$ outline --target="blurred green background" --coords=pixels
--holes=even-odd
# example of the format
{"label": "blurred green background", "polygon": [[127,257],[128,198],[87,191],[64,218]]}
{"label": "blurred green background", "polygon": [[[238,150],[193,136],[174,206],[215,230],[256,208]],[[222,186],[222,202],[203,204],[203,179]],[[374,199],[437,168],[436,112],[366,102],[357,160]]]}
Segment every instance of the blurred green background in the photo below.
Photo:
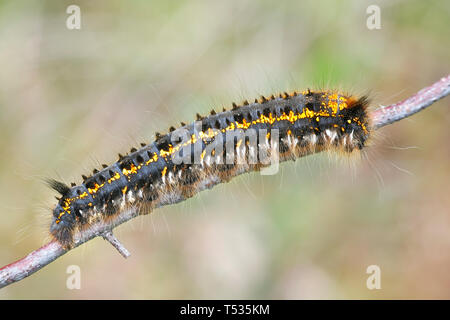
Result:
{"label": "blurred green background", "polygon": [[[195,113],[231,106],[231,102],[287,90],[310,88],[337,88],[358,94],[370,93],[374,107],[399,101],[450,72],[449,26],[450,1],[109,1],[0,1],[0,265],[8,264],[42,245],[47,240],[48,226],[55,195],[41,180],[48,177],[79,183],[82,175],[103,163],[115,162],[117,152],[125,153],[139,142],[153,140],[154,134],[182,121],[193,121]],[[379,131],[362,160],[340,160],[321,154],[281,165],[281,171],[275,176],[244,175],[180,204],[156,210],[152,215],[140,217],[117,228],[116,235],[133,254],[127,261],[102,239],[96,239],[70,252],[27,279],[0,291],[0,299],[186,298],[311,299],[450,298],[450,101],[448,97],[421,113]],[[72,3],[81,7],[81,30],[66,29],[66,7]],[[375,264],[381,268],[381,290],[366,289],[366,267]],[[66,289],[66,268],[71,265],[81,266],[81,290]],[[373,3],[381,8],[381,30],[368,30],[366,8]]]}

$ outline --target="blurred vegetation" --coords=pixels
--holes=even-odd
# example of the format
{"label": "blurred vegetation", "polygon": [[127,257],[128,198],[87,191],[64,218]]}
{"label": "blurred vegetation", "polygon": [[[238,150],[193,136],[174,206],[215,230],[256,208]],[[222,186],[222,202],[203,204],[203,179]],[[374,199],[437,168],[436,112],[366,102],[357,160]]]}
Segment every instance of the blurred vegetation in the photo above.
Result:
{"label": "blurred vegetation", "polygon": [[[450,53],[448,41],[450,10],[449,1],[199,1],[4,1],[0,2],[0,260],[2,266],[41,246],[46,239],[51,207],[55,204],[54,195],[41,180],[48,177],[80,183],[80,175],[116,159],[116,152],[125,152],[139,141],[151,141],[155,131],[163,131],[180,121],[193,121],[195,113],[231,106],[231,102],[292,89],[335,87],[358,94],[369,93],[374,107],[399,101],[450,72]],[[76,299],[81,298],[267,298],[271,299],[334,298],[450,298],[450,197],[450,115],[448,98],[412,118],[382,129],[374,138],[363,159],[339,160],[321,154],[283,165],[276,176],[245,175],[180,204],[162,209],[119,227],[116,233],[133,255],[126,261],[101,238],[92,241],[64,256],[27,279],[0,291],[0,298]],[[82,271],[82,290],[66,290],[66,267],[79,264]],[[374,263],[382,269],[381,291],[366,289],[366,268]],[[81,30],[66,29],[66,7],[75,3],[81,7]],[[381,30],[368,30],[366,7],[372,3],[381,7]]]}

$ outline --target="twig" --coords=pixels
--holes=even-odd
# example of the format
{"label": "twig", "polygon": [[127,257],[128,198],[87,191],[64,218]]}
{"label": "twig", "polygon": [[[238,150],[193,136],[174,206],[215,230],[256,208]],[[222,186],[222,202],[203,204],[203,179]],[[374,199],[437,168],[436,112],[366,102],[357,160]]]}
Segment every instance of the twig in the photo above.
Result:
{"label": "twig", "polygon": [[[25,257],[0,269],[0,289],[10,284],[21,280],[39,270],[56,259],[63,255],[67,252],[57,241],[53,240],[47,244],[31,253]],[[122,212],[108,225],[101,223],[91,225],[89,229],[82,233],[77,233],[74,238],[74,248],[98,236],[102,236],[106,240],[110,242],[125,258],[130,255],[128,251],[112,234],[112,229],[125,222],[137,216],[137,211],[133,209],[129,209]]]}
{"label": "twig", "polygon": [[[409,98],[395,104],[377,109],[371,113],[372,125],[377,129],[412,115],[426,108],[436,101],[446,96],[450,93],[450,74],[432,85],[423,89]],[[21,280],[39,270],[67,252],[57,241],[52,241],[31,253],[25,257],[0,269],[0,288]],[[115,227],[137,216],[136,210],[130,209],[124,211],[108,224],[99,223],[90,227],[81,234],[79,233],[75,235],[75,243],[74,248],[98,236],[102,236],[106,240],[110,242],[126,259],[130,254],[128,251],[115,237],[111,232]]]}
{"label": "twig", "polygon": [[67,252],[56,241],[52,241],[40,248],[32,252],[25,257],[0,269],[0,288],[4,287],[10,284],[21,280],[39,270]]}
{"label": "twig", "polygon": [[130,255],[129,251],[123,246],[117,238],[113,235],[112,231],[108,231],[103,234],[103,238],[109,242],[112,246],[116,248],[121,255],[125,258],[128,258]]}
{"label": "twig", "polygon": [[416,94],[402,101],[392,105],[380,108],[372,112],[371,116],[375,129],[377,129],[410,116],[424,109],[443,97],[447,96],[450,92],[450,74],[432,85],[421,90]]}

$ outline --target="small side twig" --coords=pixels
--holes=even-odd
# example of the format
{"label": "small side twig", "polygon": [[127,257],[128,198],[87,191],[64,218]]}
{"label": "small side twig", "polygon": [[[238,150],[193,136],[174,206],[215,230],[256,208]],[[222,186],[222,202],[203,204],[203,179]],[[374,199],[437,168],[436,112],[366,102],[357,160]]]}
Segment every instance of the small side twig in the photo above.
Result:
{"label": "small side twig", "polygon": [[[370,114],[374,128],[377,129],[410,116],[426,108],[436,101],[446,96],[450,93],[450,74],[432,85],[423,89],[416,94],[400,102],[385,107],[381,107]],[[52,241],[31,253],[25,257],[0,269],[0,288],[21,280],[39,270],[67,252],[57,241]],[[111,232],[115,227],[137,216],[136,210],[130,209],[124,211],[107,225],[101,224],[92,225],[89,229],[82,233],[75,234],[75,243],[74,248],[98,236],[101,236],[108,241],[126,258],[130,255],[128,251],[115,237]]]}
{"label": "small side twig", "polygon": [[110,243],[113,247],[117,249],[120,254],[125,258],[128,258],[130,255],[129,251],[123,246],[117,238],[113,235],[112,231],[107,231],[102,235],[104,239]]}

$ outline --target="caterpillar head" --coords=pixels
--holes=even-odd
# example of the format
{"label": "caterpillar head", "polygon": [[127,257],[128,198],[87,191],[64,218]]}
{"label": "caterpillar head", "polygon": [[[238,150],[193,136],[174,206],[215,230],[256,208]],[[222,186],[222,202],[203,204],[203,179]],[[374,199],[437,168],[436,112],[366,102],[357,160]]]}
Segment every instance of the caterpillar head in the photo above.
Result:
{"label": "caterpillar head", "polygon": [[[368,115],[367,110],[369,103],[367,96],[363,96],[359,98],[352,97],[348,98],[348,107],[340,111],[340,126],[345,128],[345,132],[351,132],[354,147],[361,149],[365,146],[366,143],[369,138],[371,132],[371,128]],[[347,151],[352,151],[353,147],[349,150]]]}
{"label": "caterpillar head", "polygon": [[73,232],[75,225],[75,220],[73,215],[69,214],[63,208],[59,202],[53,210],[53,217],[52,222],[50,228],[50,232],[55,239],[64,247],[66,248],[70,247],[73,241]]}
{"label": "caterpillar head", "polygon": [[70,248],[73,243],[73,234],[78,224],[82,218],[82,209],[87,206],[86,201],[83,196],[84,194],[82,186],[69,187],[63,183],[53,180],[49,180],[48,183],[51,188],[59,192],[62,196],[53,210],[53,216],[50,228],[50,232],[57,241],[65,248]]}

